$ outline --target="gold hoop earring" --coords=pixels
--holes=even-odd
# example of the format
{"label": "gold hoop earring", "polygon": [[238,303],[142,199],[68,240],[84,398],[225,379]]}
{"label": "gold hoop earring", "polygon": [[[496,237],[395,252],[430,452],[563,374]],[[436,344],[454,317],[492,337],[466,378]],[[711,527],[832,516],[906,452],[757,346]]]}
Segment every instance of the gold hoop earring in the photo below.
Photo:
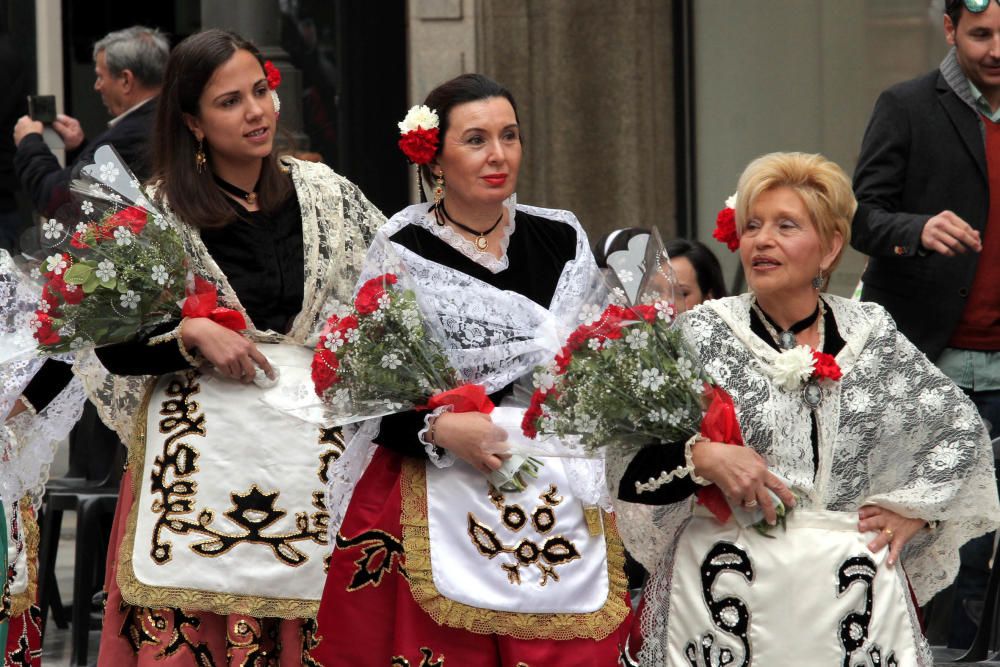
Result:
{"label": "gold hoop earring", "polygon": [[195,152],[194,159],[197,173],[201,174],[205,172],[207,164],[207,157],[203,148],[203,139],[198,139],[198,146]]}
{"label": "gold hoop earring", "polygon": [[444,197],[445,179],[442,171],[435,175],[433,195],[434,195],[434,206],[437,207]]}

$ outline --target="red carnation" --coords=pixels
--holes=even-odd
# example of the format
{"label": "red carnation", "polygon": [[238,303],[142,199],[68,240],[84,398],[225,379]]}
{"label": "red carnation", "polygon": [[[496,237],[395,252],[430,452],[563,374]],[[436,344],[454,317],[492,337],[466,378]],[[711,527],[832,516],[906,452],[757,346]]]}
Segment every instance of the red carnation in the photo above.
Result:
{"label": "red carnation", "polygon": [[338,322],[335,327],[335,331],[345,332],[351,329],[356,329],[358,326],[358,322],[357,317],[353,315],[349,315]]}
{"label": "red carnation", "polygon": [[340,381],[337,371],[339,367],[339,361],[335,354],[324,348],[318,350],[313,358],[311,368],[311,374],[316,394],[322,397],[323,393],[334,384]]}
{"label": "red carnation", "polygon": [[735,252],[739,247],[739,238],[736,231],[735,212],[733,208],[727,207],[721,210],[718,215],[716,221],[716,228],[713,232],[713,238],[727,245],[728,249]]}
{"label": "red carnation", "polygon": [[399,147],[411,163],[419,165],[428,163],[435,157],[439,143],[439,128],[424,129],[419,126],[417,128],[401,136],[398,142]]}
{"label": "red carnation", "polygon": [[647,322],[653,322],[656,318],[658,313],[654,305],[641,304],[630,307],[627,312],[636,319],[643,320]]}
{"label": "red carnation", "polygon": [[532,396],[529,407],[526,410],[522,422],[522,431],[526,437],[533,439],[537,436],[537,421],[544,414],[541,406],[545,401],[547,394],[540,390],[536,390]]}
{"label": "red carnation", "polygon": [[85,292],[80,286],[64,284],[60,292],[63,299],[68,305],[77,305],[85,298]]}
{"label": "red carnation", "polygon": [[282,79],[281,74],[277,67],[274,66],[272,62],[268,60],[264,64],[264,69],[269,89],[274,90],[280,85]]}
{"label": "red carnation", "polygon": [[359,314],[369,314],[375,312],[379,306],[379,300],[386,294],[384,284],[394,284],[398,281],[394,274],[389,273],[376,277],[365,282],[360,289],[355,299],[355,308]]}
{"label": "red carnation", "polygon": [[106,238],[111,238],[115,227],[128,227],[132,233],[137,235],[142,231],[146,224],[148,215],[146,211],[138,207],[132,206],[116,213],[107,220]]}
{"label": "red carnation", "polygon": [[39,328],[34,332],[34,336],[39,343],[43,345],[53,345],[60,342],[60,336],[53,328],[54,320],[46,313],[38,311],[35,314],[40,324]]}
{"label": "red carnation", "polygon": [[813,350],[814,366],[812,377],[820,380],[825,378],[834,381],[838,381],[842,376],[842,371],[832,355]]}

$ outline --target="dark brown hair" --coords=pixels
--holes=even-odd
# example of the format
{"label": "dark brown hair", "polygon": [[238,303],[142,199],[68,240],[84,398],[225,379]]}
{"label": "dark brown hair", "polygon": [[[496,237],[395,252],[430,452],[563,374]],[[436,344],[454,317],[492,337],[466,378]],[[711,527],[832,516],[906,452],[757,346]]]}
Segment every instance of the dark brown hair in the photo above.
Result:
{"label": "dark brown hair", "polygon": [[[516,102],[511,92],[501,84],[481,74],[473,73],[458,76],[438,86],[427,95],[424,104],[436,112],[439,118],[439,135],[440,139],[435,158],[439,157],[443,149],[445,136],[449,127],[451,110],[456,106],[466,103],[497,97],[503,97],[510,103],[515,115],[515,120],[519,121]],[[421,173],[428,184],[433,184],[433,176],[429,165],[421,165]],[[519,135],[523,144],[523,131]]]}
{"label": "dark brown hair", "polygon": [[[198,145],[184,118],[184,114],[199,116],[199,100],[204,89],[216,70],[240,50],[249,51],[261,64],[263,74],[263,58],[255,46],[235,33],[216,29],[209,29],[186,38],[174,48],[168,61],[161,95],[158,103],[153,140],[153,182],[158,184],[157,198],[164,197],[180,219],[193,226],[201,228],[220,227],[236,219],[236,214],[226,195],[216,186],[210,173],[198,173],[194,158]],[[291,180],[282,170],[273,151],[263,161],[259,185],[259,208],[269,214],[275,211],[287,200],[292,188]],[[209,170],[212,164],[211,147],[205,144]]]}

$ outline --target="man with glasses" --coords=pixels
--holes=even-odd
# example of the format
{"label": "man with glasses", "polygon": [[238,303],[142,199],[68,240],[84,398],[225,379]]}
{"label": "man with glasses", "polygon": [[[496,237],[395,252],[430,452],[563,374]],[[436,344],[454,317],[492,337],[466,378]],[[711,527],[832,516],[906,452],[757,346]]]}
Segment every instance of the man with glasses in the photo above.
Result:
{"label": "man with glasses", "polygon": [[[878,99],[865,134],[853,184],[859,204],[852,228],[852,246],[870,256],[861,299],[879,302],[891,313],[901,331],[971,397],[990,426],[992,438],[1000,434],[1000,0],[946,0],[943,22],[946,40],[952,47],[938,69],[887,89]],[[961,551],[961,569],[955,585],[956,600],[949,645],[958,649],[971,645],[976,626],[967,611],[981,606],[986,590],[993,539],[989,534],[969,542]]]}

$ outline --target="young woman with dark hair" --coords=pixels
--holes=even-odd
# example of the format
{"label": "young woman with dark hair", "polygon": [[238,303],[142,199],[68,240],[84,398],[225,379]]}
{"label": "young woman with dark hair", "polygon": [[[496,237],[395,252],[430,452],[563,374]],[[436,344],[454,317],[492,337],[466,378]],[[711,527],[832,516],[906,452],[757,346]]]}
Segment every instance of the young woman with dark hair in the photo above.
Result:
{"label": "young woman with dark hair", "polygon": [[208,29],[181,42],[170,55],[153,138],[155,167],[152,199],[180,234],[199,289],[211,284],[220,304],[245,316],[247,327],[238,333],[205,316],[189,316],[133,341],[98,349],[95,354],[110,375],[93,363],[79,362],[79,371],[105,419],[130,441],[130,458],[115,519],[106,584],[108,596],[99,659],[100,665],[272,665],[286,667],[308,664],[325,558],[329,556],[323,493],[325,468],[340,453],[340,431],[323,430],[264,407],[260,397],[270,388],[307,372],[311,352],[307,346],[340,298],[350,296],[369,241],[384,219],[356,187],[325,166],[274,155],[278,113],[265,62],[253,44],[230,32]]}

